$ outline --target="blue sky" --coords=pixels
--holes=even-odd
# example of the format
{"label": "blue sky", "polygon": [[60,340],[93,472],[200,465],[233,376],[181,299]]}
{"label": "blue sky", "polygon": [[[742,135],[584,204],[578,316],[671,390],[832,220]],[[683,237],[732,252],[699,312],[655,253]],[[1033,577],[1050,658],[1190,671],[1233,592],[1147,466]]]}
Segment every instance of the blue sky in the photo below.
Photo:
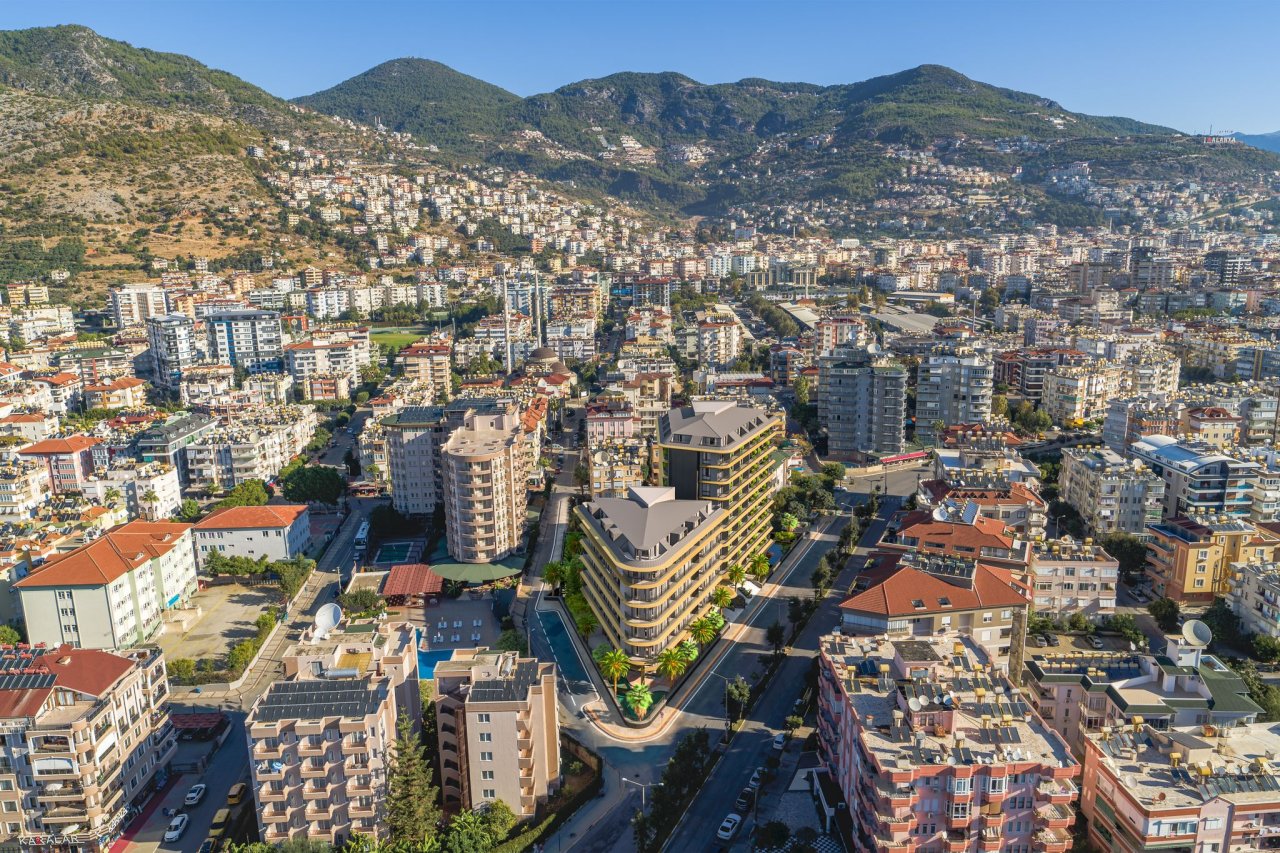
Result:
{"label": "blue sky", "polygon": [[404,2],[301,0],[120,0],[0,2],[0,30],[75,22],[141,47],[183,53],[233,73],[282,97],[293,97],[326,88],[388,59],[409,55],[433,59],[525,96],[617,71],[678,71],[707,83],[755,77],[826,84],[856,81],[929,62],[948,65],[978,80],[1047,96],[1078,112],[1127,116],[1195,132],[1209,129],[1258,133],[1280,130],[1280,53],[1273,44],[1280,22],[1280,4],[1271,0],[1112,0],[971,2],[739,0],[733,2],[588,0],[572,2]]}

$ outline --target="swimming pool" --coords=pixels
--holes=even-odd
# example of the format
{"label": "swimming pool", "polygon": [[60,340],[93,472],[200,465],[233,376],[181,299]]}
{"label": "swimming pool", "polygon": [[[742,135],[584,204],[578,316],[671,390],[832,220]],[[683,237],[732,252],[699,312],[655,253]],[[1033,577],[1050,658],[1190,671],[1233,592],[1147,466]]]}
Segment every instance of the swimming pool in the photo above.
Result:
{"label": "swimming pool", "polygon": [[[432,679],[434,675],[434,670],[437,663],[448,660],[452,657],[452,649],[421,650],[420,645],[417,653],[418,661],[419,679]],[[421,642],[420,631],[417,636],[417,643]]]}

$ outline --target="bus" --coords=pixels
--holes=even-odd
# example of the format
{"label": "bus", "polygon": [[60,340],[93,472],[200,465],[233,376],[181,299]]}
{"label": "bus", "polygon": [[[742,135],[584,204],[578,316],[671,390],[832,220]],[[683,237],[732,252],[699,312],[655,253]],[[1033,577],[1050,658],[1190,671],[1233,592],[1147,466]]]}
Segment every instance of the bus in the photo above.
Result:
{"label": "bus", "polygon": [[356,533],[354,541],[354,548],[357,555],[363,555],[367,547],[370,529],[370,525],[368,520],[362,520]]}

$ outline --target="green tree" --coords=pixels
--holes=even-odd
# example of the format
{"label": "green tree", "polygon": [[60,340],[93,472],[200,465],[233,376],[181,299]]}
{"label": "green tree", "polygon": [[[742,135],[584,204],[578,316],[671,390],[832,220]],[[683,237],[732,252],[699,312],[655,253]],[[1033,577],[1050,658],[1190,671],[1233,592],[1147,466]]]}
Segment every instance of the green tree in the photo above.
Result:
{"label": "green tree", "polygon": [[545,583],[549,584],[553,590],[553,594],[559,594],[560,590],[564,583],[566,575],[566,569],[564,563],[557,561],[549,561],[544,567],[542,576]]}
{"label": "green tree", "polygon": [[699,647],[696,642],[691,639],[686,639],[677,644],[676,649],[683,660],[688,664],[696,660],[700,652]]}
{"label": "green tree", "polygon": [[[107,505],[113,507],[117,506],[123,495],[120,489],[115,487],[111,487],[104,491],[104,500]],[[154,495],[154,491],[149,493]]]}
{"label": "green tree", "polygon": [[1070,630],[1077,631],[1087,631],[1090,626],[1088,619],[1082,611],[1077,610],[1072,613],[1068,619],[1067,623]]}
{"label": "green tree", "polygon": [[481,815],[486,828],[495,843],[500,842],[505,839],[518,822],[518,818],[508,804],[499,798],[488,803],[481,811]]}
{"label": "green tree", "polygon": [[637,682],[631,685],[625,696],[627,705],[639,719],[644,719],[653,702],[653,697],[648,686],[641,682]]}
{"label": "green tree", "polygon": [[337,602],[346,614],[358,614],[373,611],[381,610],[383,606],[383,599],[374,588],[362,588],[338,595]]}
{"label": "green tree", "polygon": [[828,562],[825,560],[820,560],[818,564],[812,572],[810,577],[811,585],[814,589],[824,594],[831,588],[833,577],[832,571]]}
{"label": "green tree", "polygon": [[425,844],[436,836],[440,813],[437,803],[438,792],[433,783],[433,773],[420,738],[412,729],[408,716],[399,719],[394,750],[388,760],[386,806],[386,824],[389,835],[413,846]]}
{"label": "green tree", "polygon": [[22,642],[22,635],[16,628],[10,625],[0,625],[0,645],[15,645]]}
{"label": "green tree", "polygon": [[722,586],[718,586],[713,590],[712,597],[713,603],[719,608],[723,609],[729,607],[733,602],[735,595],[732,589]]}
{"label": "green tree", "polygon": [[1264,634],[1259,633],[1252,636],[1252,644],[1254,655],[1259,661],[1270,663],[1275,662],[1280,656],[1280,639]]}
{"label": "green tree", "polygon": [[992,415],[995,417],[1007,417],[1009,413],[1008,398],[1003,395],[997,394],[992,396],[991,405]]}
{"label": "green tree", "polygon": [[769,561],[767,554],[760,553],[752,557],[750,563],[750,572],[753,578],[759,583],[764,583],[768,578],[772,570]]}
{"label": "green tree", "polygon": [[717,631],[712,622],[705,618],[695,620],[689,624],[688,628],[691,638],[697,643],[699,647],[704,647],[714,641]]}
{"label": "green tree", "polygon": [[733,680],[727,683],[726,692],[727,712],[732,720],[741,720],[750,702],[751,690],[749,683],[741,676],[736,676]]}
{"label": "green tree", "polygon": [[261,480],[247,480],[233,487],[227,496],[212,507],[218,509],[229,507],[248,506],[259,506],[264,505],[268,502],[269,496],[267,492],[265,483]]}
{"label": "green tree", "polygon": [[346,479],[335,469],[323,466],[299,467],[291,472],[283,479],[283,494],[286,499],[298,502],[315,501],[331,505],[337,504],[346,489]]}
{"label": "green tree", "polygon": [[796,731],[803,726],[804,721],[802,717],[798,715],[790,715],[785,718],[784,725],[786,732],[789,737],[793,737]]}
{"label": "green tree", "polygon": [[659,674],[674,682],[678,678],[687,670],[690,662],[686,658],[683,650],[677,646],[662,650],[656,657],[656,669]]}
{"label": "green tree", "polygon": [[804,376],[799,376],[795,381],[793,385],[793,389],[796,402],[801,405],[807,405],[810,401],[810,384],[808,378]]}
{"label": "green tree", "polygon": [[1177,621],[1180,614],[1180,607],[1177,602],[1166,597],[1152,601],[1148,606],[1148,611],[1162,630],[1169,632],[1177,629]]}
{"label": "green tree", "polygon": [[194,677],[196,670],[196,665],[194,660],[185,658],[178,658],[167,661],[167,670],[169,678],[178,681],[189,681]]}
{"label": "green tree", "polygon": [[786,638],[785,628],[779,622],[773,622],[766,630],[766,640],[776,654],[780,655],[785,644]]}
{"label": "green tree", "polygon": [[201,511],[198,502],[193,499],[183,499],[180,505],[178,513],[178,518],[185,522],[193,522],[199,519],[201,515]]}
{"label": "green tree", "polygon": [[[443,853],[489,853],[498,841],[491,833],[490,827],[482,814],[476,811],[462,811],[451,819],[443,845]],[[392,832],[393,837],[398,834]]]}
{"label": "green tree", "polygon": [[1136,536],[1122,532],[1115,532],[1108,535],[1102,542],[1105,551],[1115,558],[1119,564],[1122,579],[1126,582],[1131,582],[1134,577],[1144,572],[1148,550],[1147,546]]}
{"label": "green tree", "polygon": [[153,489],[148,489],[140,498],[141,502],[150,506],[154,514],[155,505],[158,504],[160,499],[157,493]]}
{"label": "green tree", "polygon": [[623,651],[616,649],[610,649],[599,657],[597,661],[602,675],[612,682],[614,694],[617,693],[619,680],[626,676],[630,670],[631,664],[629,657]]}
{"label": "green tree", "polygon": [[846,474],[846,470],[845,466],[837,462],[829,462],[822,465],[821,470],[821,476],[833,484],[837,484],[843,481]]}
{"label": "green tree", "polygon": [[301,590],[307,578],[315,568],[316,562],[300,555],[290,560],[278,561],[270,565],[270,569],[277,574],[281,590],[287,600],[293,599]]}
{"label": "green tree", "polygon": [[742,566],[734,564],[729,566],[726,570],[726,576],[730,584],[735,587],[741,586],[746,577],[746,571]]}
{"label": "green tree", "polygon": [[782,513],[779,517],[778,523],[780,529],[788,533],[794,532],[799,527],[799,521],[796,516],[790,513]]}
{"label": "green tree", "polygon": [[791,831],[787,824],[777,819],[766,823],[760,828],[758,842],[762,847],[775,849],[785,847],[790,839]]}

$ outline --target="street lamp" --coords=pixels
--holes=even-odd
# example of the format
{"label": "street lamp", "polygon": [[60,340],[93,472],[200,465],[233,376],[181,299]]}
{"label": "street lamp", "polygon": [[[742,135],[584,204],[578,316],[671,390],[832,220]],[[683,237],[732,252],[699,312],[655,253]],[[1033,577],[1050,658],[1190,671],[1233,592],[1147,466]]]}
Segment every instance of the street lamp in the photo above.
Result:
{"label": "street lamp", "polygon": [[721,679],[725,683],[724,698],[724,704],[726,717],[725,722],[726,729],[725,736],[725,740],[727,744],[732,725],[728,702],[729,700],[728,687],[731,681],[727,676],[721,675],[713,671],[708,671],[708,674]]}
{"label": "street lamp", "polygon": [[660,787],[662,782],[649,783],[645,783],[625,777],[619,777],[622,782],[637,786],[641,790],[642,804],[642,813],[646,808],[646,793],[648,788],[653,787]]}

